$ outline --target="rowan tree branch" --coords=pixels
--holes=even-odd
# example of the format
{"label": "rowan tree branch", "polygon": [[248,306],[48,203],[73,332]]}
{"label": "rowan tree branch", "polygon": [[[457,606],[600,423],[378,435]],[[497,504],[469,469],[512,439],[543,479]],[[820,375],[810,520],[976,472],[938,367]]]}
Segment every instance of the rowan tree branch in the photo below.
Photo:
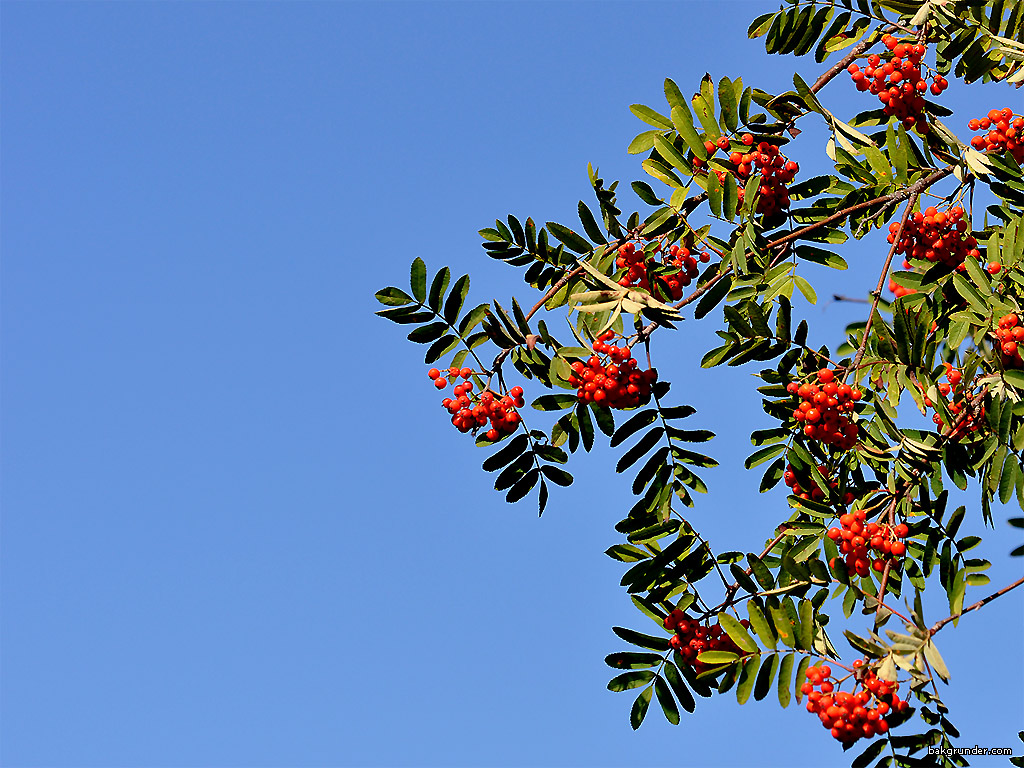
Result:
{"label": "rowan tree branch", "polygon": [[1024,584],[1024,576],[1015,582],[986,597],[974,604],[962,610],[960,613],[949,616],[941,620],[932,626],[929,631],[929,636],[932,636],[947,624],[967,613],[980,608],[997,598]]}
{"label": "rowan tree branch", "polygon": [[899,245],[905,225],[920,193],[916,192],[911,195],[906,206],[891,247],[884,264],[875,291],[871,293],[873,300],[868,315],[863,337],[857,351],[851,367],[843,376],[843,382],[851,370],[856,371],[863,357],[868,341],[873,320],[894,255]]}

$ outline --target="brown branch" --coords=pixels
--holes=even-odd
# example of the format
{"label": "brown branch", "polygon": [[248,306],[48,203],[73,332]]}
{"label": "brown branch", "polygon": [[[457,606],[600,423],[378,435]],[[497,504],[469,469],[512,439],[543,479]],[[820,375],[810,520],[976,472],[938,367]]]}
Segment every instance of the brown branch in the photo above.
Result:
{"label": "brown branch", "polygon": [[[739,583],[737,580],[727,587],[725,600],[716,608],[719,610],[729,607],[732,603],[735,595],[739,588]],[[757,559],[763,559],[777,545],[786,537],[785,531],[776,536],[766,547]],[[744,572],[749,578],[753,571],[752,567],[748,567]]]}
{"label": "brown branch", "polygon": [[879,277],[875,291],[871,294],[873,298],[862,340],[859,346],[852,364],[852,368],[843,375],[843,382],[851,370],[857,370],[866,349],[872,324],[892,261],[900,242],[905,225],[920,193],[915,191],[909,199],[900,222],[892,244]]}
{"label": "brown branch", "polygon": [[[881,612],[884,606],[884,599],[891,568],[893,560],[887,557],[884,567],[878,595],[878,605],[876,609],[874,622],[876,630],[881,624]],[[895,495],[887,511],[887,523],[891,531],[894,526],[895,520],[895,510],[897,503],[897,498]]]}
{"label": "brown branch", "polygon": [[[810,232],[833,223],[852,214],[876,205],[902,201],[921,192],[952,173],[955,168],[952,164],[916,182],[905,189],[845,208],[821,220],[806,226],[776,240],[770,242],[765,246],[766,250],[778,247],[798,239]],[[674,308],[679,309],[695,301],[707,292],[719,281],[731,272],[732,268],[728,268],[709,280],[685,298],[673,305]],[[640,331],[635,343],[646,339],[659,327],[657,322],[652,321]],[[769,266],[777,264],[778,255]]]}
{"label": "brown branch", "polygon": [[584,272],[583,267],[579,267],[567,273],[554,284],[551,287],[545,295],[536,303],[525,317],[526,321],[530,320],[546,303],[552,297],[571,280]]}
{"label": "brown branch", "polygon": [[955,166],[949,165],[920,180],[900,191],[869,200],[846,208],[826,218],[791,233],[770,243],[765,247],[770,248],[799,238],[808,232],[835,222],[851,214],[879,204],[899,202],[921,192],[940,180],[953,173]]}
{"label": "brown branch", "polygon": [[1024,584],[1024,576],[1015,582],[984,598],[976,603],[962,610],[960,613],[952,615],[941,620],[932,626],[929,631],[929,636],[933,635],[937,632],[944,626],[958,618],[964,614],[980,608],[995,599]]}
{"label": "brown branch", "polygon": [[829,82],[842,72],[859,56],[866,50],[872,46],[875,42],[865,39],[853,47],[850,52],[832,67],[819,77],[810,87],[811,93],[816,93],[820,90]]}

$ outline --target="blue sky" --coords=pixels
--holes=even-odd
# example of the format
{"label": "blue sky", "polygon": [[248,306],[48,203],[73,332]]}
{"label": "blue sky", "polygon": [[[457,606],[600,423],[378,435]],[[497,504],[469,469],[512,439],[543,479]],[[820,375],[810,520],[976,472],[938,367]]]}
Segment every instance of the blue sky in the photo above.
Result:
{"label": "blue sky", "polygon": [[[749,20],[770,7],[763,3],[6,3],[2,16],[2,466],[0,762],[8,766],[431,766],[848,765],[812,716],[794,706],[711,699],[674,729],[653,710],[639,733],[627,725],[631,696],[606,692],[605,654],[624,647],[608,627],[645,625],[618,586],[621,568],[602,554],[632,498],[607,449],[574,458],[575,487],[557,492],[540,521],[531,502],[507,506],[479,465],[485,455],[449,426],[420,355],[398,327],[376,317],[375,289],[405,283],[412,258],[474,275],[470,300],[533,298],[512,269],[486,258],[475,231],[508,213],[573,224],[591,161],[607,180],[642,178],[639,162],[624,149],[642,126],[626,109],[631,102],[659,105],[665,75],[691,91],[706,70],[778,92],[790,84],[792,60],[770,59],[744,35]],[[758,550],[784,512],[783,494],[756,495],[759,474],[740,472],[751,426],[769,426],[747,371],[700,371],[695,363],[714,340],[711,324],[688,323],[653,345],[658,367],[675,381],[673,396],[700,409],[693,420],[720,433],[709,449],[721,462],[692,516],[717,549]],[[1023,719],[1021,654],[996,655],[1001,646],[1020,648],[1022,594],[1014,593],[942,632],[939,645],[955,677],[947,696],[966,745],[1010,746]],[[848,273],[810,272],[822,297],[872,283],[884,253],[880,235],[850,246]],[[984,548],[995,588],[1017,577],[1007,510],[999,510]],[[815,343],[835,342],[862,307],[824,302],[798,310],[816,322]],[[967,117],[1013,102],[1010,90],[957,88],[943,98]],[[827,103],[848,116],[868,104],[842,78],[823,93]],[[792,152],[806,169],[821,168],[824,132],[808,129]],[[812,61],[800,60],[805,80],[818,71]],[[983,533],[976,513],[962,530]]]}

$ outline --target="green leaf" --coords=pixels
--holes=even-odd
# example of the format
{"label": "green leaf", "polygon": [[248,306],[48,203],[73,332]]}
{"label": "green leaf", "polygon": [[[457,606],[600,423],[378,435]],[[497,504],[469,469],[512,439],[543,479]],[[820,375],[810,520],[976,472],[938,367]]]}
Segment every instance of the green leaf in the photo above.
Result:
{"label": "green leaf", "polygon": [[584,238],[569,228],[554,222],[547,222],[545,226],[554,236],[568,248],[577,253],[584,254],[588,253],[594,249]]}
{"label": "green leaf", "polygon": [[777,646],[777,641],[765,616],[757,604],[750,600],[747,604],[748,617],[751,625],[763,645],[770,650],[776,650]]}
{"label": "green leaf", "polygon": [[769,659],[765,659],[765,663],[762,664],[754,689],[754,696],[755,700],[760,701],[764,699],[770,691],[775,678],[780,662],[780,657],[777,655],[772,655]]}
{"label": "green leaf", "polygon": [[441,306],[441,300],[448,285],[450,280],[450,271],[448,267],[443,267],[435,276],[432,281],[428,296],[428,305],[435,313],[440,312]]}
{"label": "green leaf", "polygon": [[[660,135],[655,138],[655,146],[659,154],[674,167],[683,171],[684,173],[689,174],[691,169],[689,163],[686,159],[675,147],[671,141]],[[651,230],[655,229],[652,225]]]}
{"label": "green leaf", "polygon": [[738,655],[734,653],[725,651],[704,651],[698,655],[698,660],[704,663],[713,665],[731,663],[739,659]]}
{"label": "green leaf", "polygon": [[416,324],[425,322],[436,316],[428,310],[422,311],[415,305],[411,305],[381,310],[375,313],[380,316],[400,324]]}
{"label": "green leaf", "polygon": [[745,659],[740,670],[740,675],[737,687],[737,701],[740,705],[745,704],[754,688],[756,680],[760,678],[757,674],[760,661],[760,656],[755,656]]}
{"label": "green leaf", "polygon": [[773,12],[761,15],[752,21],[748,29],[748,38],[753,39],[764,35],[768,30],[777,14]]}
{"label": "green leaf", "polygon": [[620,562],[636,562],[650,558],[647,552],[636,547],[626,544],[617,544],[608,548],[604,553],[611,558]]}
{"label": "green leaf", "polygon": [[721,114],[722,122],[726,131],[731,132],[736,131],[738,124],[738,101],[735,89],[732,83],[728,77],[723,76],[720,81],[718,87],[718,95],[721,108]]}
{"label": "green leaf", "polygon": [[749,565],[754,576],[763,589],[770,590],[775,588],[775,581],[769,569],[760,558],[752,554],[747,554],[747,560]]}
{"label": "green leaf", "polygon": [[656,137],[662,135],[661,130],[650,130],[639,133],[630,143],[627,148],[628,154],[640,154],[648,151],[654,147]]}
{"label": "green leaf", "polygon": [[627,642],[634,645],[656,651],[667,651],[670,647],[667,638],[648,635],[631,629],[620,627],[612,627],[614,633]]}
{"label": "green leaf", "polygon": [[606,242],[606,238],[602,232],[593,214],[583,201],[579,201],[578,208],[579,216],[585,232],[595,243],[602,244]]}
{"label": "green leaf", "polygon": [[929,640],[924,647],[924,653],[925,657],[935,672],[943,681],[948,683],[950,678],[950,674],[948,669],[933,641]]}
{"label": "green leaf", "polygon": [[621,473],[631,466],[657,444],[664,433],[664,428],[660,427],[655,427],[643,436],[640,441],[623,455],[616,464],[616,472]]}
{"label": "green leaf", "polygon": [[658,677],[654,686],[658,701],[667,720],[675,726],[680,722],[680,714],[668,684],[664,678]]}
{"label": "green leaf", "polygon": [[459,343],[458,337],[454,335],[446,335],[434,342],[428,349],[425,355],[424,361],[429,364],[434,362],[455,348]]}
{"label": "green leaf", "polygon": [[707,175],[707,191],[710,208],[712,213],[716,216],[721,217],[722,213],[723,193],[721,184],[716,174],[712,172]]}
{"label": "green leaf", "polygon": [[637,412],[617,429],[610,441],[610,445],[614,448],[626,441],[634,434],[640,430],[651,424],[656,420],[658,415],[657,411],[653,408]]}
{"label": "green leaf", "polygon": [[653,686],[644,689],[636,699],[632,707],[630,717],[630,722],[633,729],[636,730],[640,727],[647,713],[652,696]]}
{"label": "green leaf", "polygon": [[554,395],[542,395],[532,402],[532,407],[538,410],[545,411],[566,410],[576,406],[578,399],[576,395],[560,394]]}
{"label": "green leaf", "polygon": [[1011,369],[1003,372],[1003,378],[1012,386],[1018,389],[1024,390],[1024,371]]}
{"label": "green leaf", "polygon": [[572,484],[574,479],[570,473],[558,467],[551,465],[542,465],[540,469],[546,477],[559,486],[566,487]]}
{"label": "green leaf", "polygon": [[721,611],[718,615],[719,623],[730,638],[739,648],[749,653],[757,653],[759,650],[757,644],[740,622],[731,615]]}
{"label": "green leaf", "polygon": [[523,433],[513,438],[508,444],[485,460],[482,467],[486,471],[495,471],[505,466],[523,454],[529,446],[529,437]]}
{"label": "green leaf", "polygon": [[468,293],[470,283],[470,279],[468,275],[463,275],[457,280],[447,298],[444,305],[443,314],[444,319],[449,323],[454,325],[458,319],[458,317]]}
{"label": "green leaf", "polygon": [[787,611],[780,607],[770,609],[778,637],[785,645],[791,648],[797,648],[797,641],[795,633],[796,629],[795,623],[791,619]]}
{"label": "green leaf", "polygon": [[446,323],[442,322],[436,322],[416,328],[408,334],[408,340],[418,343],[426,343],[434,341],[444,335],[448,327]]}
{"label": "green leaf", "polygon": [[607,685],[609,691],[619,692],[643,686],[655,678],[655,673],[647,670],[627,672],[619,675],[612,679]]}
{"label": "green leaf", "polygon": [[509,503],[514,503],[525,497],[536,484],[540,476],[539,472],[535,467],[526,472],[522,478],[516,482],[506,494],[506,501]]}
{"label": "green leaf", "polygon": [[660,654],[652,653],[626,652],[617,652],[606,656],[605,663],[612,668],[627,669],[641,669],[653,667],[658,665],[664,660]]}
{"label": "green leaf", "polygon": [[695,711],[695,701],[692,694],[685,684],[683,679],[675,665],[671,662],[666,662],[664,669],[665,676],[674,693],[679,702],[686,711],[691,713]]}
{"label": "green leaf", "polygon": [[661,129],[671,130],[673,126],[669,119],[652,109],[642,104],[634,104],[630,106],[630,111],[637,117],[648,124]]}
{"label": "green leaf", "polygon": [[851,762],[851,768],[866,768],[888,748],[889,744],[885,739],[873,741],[864,752]]}
{"label": "green leaf", "polygon": [[671,112],[672,122],[676,131],[696,157],[702,160],[707,160],[708,154],[703,141],[695,128],[692,115],[688,107],[684,105],[674,106]]}
{"label": "green leaf", "polygon": [[395,287],[389,286],[379,291],[375,294],[375,298],[382,304],[392,306],[399,306],[411,303],[415,300],[406,293]]}
{"label": "green leaf", "polygon": [[[806,650],[813,650],[813,644],[815,624],[814,619],[814,608],[813,603],[809,600],[801,600],[799,604],[799,615],[798,640],[800,647]],[[815,543],[817,546],[817,541],[812,539]]]}
{"label": "green leaf", "polygon": [[732,286],[732,276],[726,275],[717,280],[717,281],[699,301],[695,310],[694,315],[695,319],[700,319],[707,315],[728,293]]}
{"label": "green leaf", "polygon": [[749,593],[754,594],[759,591],[756,584],[737,563],[730,563],[730,570],[734,578],[739,585]]}
{"label": "green leaf", "polygon": [[798,275],[793,275],[793,281],[801,293],[810,304],[816,304],[817,299],[815,291],[806,279]]}
{"label": "green leaf", "polygon": [[770,465],[763,475],[759,488],[759,493],[764,493],[775,487],[784,475],[785,467],[786,463],[784,458],[779,458]]}
{"label": "green leaf", "polygon": [[413,294],[418,301],[422,303],[426,301],[426,266],[422,258],[417,257],[412,263],[411,268],[410,281]]}
{"label": "green leaf", "polygon": [[791,684],[795,655],[790,653],[782,657],[779,669],[778,678],[778,696],[780,704],[783,708],[787,708],[791,700]]}
{"label": "green leaf", "polygon": [[757,450],[746,459],[744,465],[746,469],[751,469],[771,459],[786,451],[787,448],[786,444],[775,444]]}
{"label": "green leaf", "polygon": [[731,174],[726,174],[723,192],[723,213],[725,217],[731,221],[735,218],[738,205],[738,189],[735,177]]}

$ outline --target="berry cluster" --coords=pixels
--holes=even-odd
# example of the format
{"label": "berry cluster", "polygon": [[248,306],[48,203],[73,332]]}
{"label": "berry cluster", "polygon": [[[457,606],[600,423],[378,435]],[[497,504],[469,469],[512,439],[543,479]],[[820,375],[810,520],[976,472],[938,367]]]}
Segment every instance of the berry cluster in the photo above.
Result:
{"label": "berry cluster", "polygon": [[979,119],[972,119],[967,123],[970,131],[986,130],[988,134],[972,137],[971,146],[982,151],[997,152],[1008,151],[1018,164],[1024,163],[1024,141],[1020,140],[1024,129],[1024,117],[1016,116],[1011,108],[1004,108],[1000,110],[991,110],[986,117]]}
{"label": "berry cluster", "polygon": [[[879,572],[884,570],[886,559],[894,562],[905,554],[906,546],[901,540],[906,537],[909,531],[908,527],[902,523],[895,526],[873,522],[865,523],[866,515],[863,509],[840,516],[839,521],[842,527],[829,529],[826,535],[837,545],[844,558],[848,572],[862,577],[867,576],[870,567]],[[830,560],[830,566],[834,568],[835,559]]]}
{"label": "berry cluster", "polygon": [[[801,487],[797,479],[795,471],[791,464],[787,464],[783,477],[785,484],[791,488],[793,494],[801,498],[816,501],[823,501],[826,495],[822,490],[815,485],[808,490]],[[844,494],[843,503],[850,504],[854,501],[855,496],[850,490]],[[834,491],[838,492],[838,481],[829,481],[829,487]],[[819,470],[824,477],[828,467],[824,465],[818,465]]]}
{"label": "berry cluster", "polygon": [[[984,405],[973,406],[973,387],[962,386],[962,373],[949,363],[944,363],[946,370],[945,375],[949,383],[939,383],[938,390],[943,399],[952,392],[954,396],[953,402],[948,404],[948,409],[956,426],[949,435],[950,439],[957,440],[977,431],[983,426],[985,411]],[[940,427],[948,426],[939,412],[933,414],[933,423]],[[932,407],[932,401],[926,397],[924,402],[928,407]]]}
{"label": "berry cluster", "polygon": [[855,691],[851,692],[836,691],[839,681],[833,681],[831,668],[826,665],[810,667],[806,672],[807,682],[802,684],[801,690],[808,698],[806,707],[808,711],[817,714],[824,727],[830,730],[833,737],[844,744],[851,744],[861,738],[869,738],[888,732],[889,726],[885,718],[891,711],[902,712],[909,708],[909,703],[896,697],[895,693],[899,688],[899,683],[880,680],[872,669],[864,669],[864,660],[856,660],[854,666]]}
{"label": "berry cluster", "polygon": [[568,380],[571,385],[578,387],[577,396],[580,401],[591,402],[617,409],[634,408],[649,401],[652,386],[657,379],[656,371],[652,369],[641,371],[629,348],[624,344],[620,346],[608,343],[617,335],[611,331],[605,331],[593,345],[595,352],[605,356],[605,362],[597,355],[590,357],[586,363],[574,362],[571,367],[572,372]]}
{"label": "berry cluster", "polygon": [[804,424],[803,431],[806,436],[847,451],[857,443],[858,428],[848,414],[854,410],[855,404],[862,396],[861,391],[848,385],[836,383],[834,370],[824,369],[817,372],[817,384],[808,382],[801,384],[790,382],[786,390],[802,399],[793,412],[793,418],[799,423]]}
{"label": "berry cluster", "polygon": [[[656,278],[648,269],[648,258],[650,254],[643,248],[638,249],[634,243],[628,242],[619,247],[616,266],[628,270],[618,282],[623,287],[638,286],[648,291],[657,299],[662,300],[659,289],[667,287],[668,297],[672,300],[679,300],[683,296],[683,291],[699,274],[698,259],[693,256],[689,248],[672,245],[664,256],[662,263],[677,270],[666,275],[660,275]],[[699,254],[699,260],[705,263],[710,261],[710,256],[706,251]],[[653,253],[660,253],[662,247],[658,244],[653,247]]]}
{"label": "berry cluster", "polygon": [[[964,272],[963,262],[967,257],[981,259],[977,241],[969,232],[969,224],[964,218],[964,210],[957,206],[941,212],[934,207],[927,207],[924,212],[917,211],[906,221],[898,243],[896,243],[896,235],[899,229],[899,222],[890,223],[887,242],[896,244],[896,253],[904,254],[907,259],[916,258],[947,265],[952,270]],[[999,271],[999,265],[990,265],[989,270],[993,275]],[[904,267],[910,268],[910,262],[905,260]]]}
{"label": "berry cluster", "polygon": [[[706,651],[726,651],[742,656],[745,652],[737,646],[718,624],[709,627],[689,617],[681,610],[675,608],[663,621],[665,628],[675,632],[669,641],[670,646],[678,651],[685,661],[691,665],[696,673],[699,674],[712,666],[698,660],[698,655]],[[740,620],[745,629],[750,623],[746,620]]]}
{"label": "berry cluster", "polygon": [[[790,200],[786,185],[792,182],[800,166],[781,153],[778,146],[764,141],[753,147],[754,137],[748,133],[741,136],[741,143],[752,150],[747,152],[731,151],[727,160],[733,167],[732,172],[737,180],[739,202],[742,207],[746,182],[756,172],[760,173],[760,186],[758,192],[756,212],[767,218],[773,217],[789,206]],[[708,141],[704,143],[710,157],[717,149],[730,150],[730,141],[723,136],[715,143]],[[723,184],[727,171],[711,169]],[[704,162],[696,158],[693,162],[695,168],[703,168]]]}
{"label": "berry cluster", "polygon": [[434,367],[428,371],[428,377],[432,379],[438,389],[446,388],[449,377],[453,380],[461,377],[465,383],[455,384],[453,392],[455,398],[445,398],[441,403],[452,415],[452,424],[462,433],[474,431],[490,423],[490,427],[485,433],[485,438],[493,442],[516,431],[521,418],[516,409],[524,406],[523,389],[518,386],[512,387],[507,396],[500,396],[487,389],[474,399],[471,394],[474,387],[473,383],[467,380],[474,374],[470,368],[459,369],[453,367],[443,373]]}
{"label": "berry cluster", "polygon": [[1020,347],[1024,339],[1024,326],[1020,325],[1018,316],[1014,313],[1010,313],[999,319],[996,335],[999,342],[1003,368],[1013,368],[1017,369],[1024,368],[1024,364],[1020,352]]}
{"label": "berry cluster", "polygon": [[883,113],[888,116],[894,116],[902,122],[906,129],[916,128],[921,135],[925,132],[927,124],[924,114],[926,104],[923,95],[928,89],[934,95],[939,95],[948,87],[948,83],[940,74],[933,77],[930,89],[921,71],[921,62],[927,50],[923,44],[905,43],[890,35],[886,35],[881,39],[888,51],[883,57],[873,53],[867,57],[867,65],[863,70],[854,62],[847,69],[858,90],[867,91],[878,96],[883,105]]}

